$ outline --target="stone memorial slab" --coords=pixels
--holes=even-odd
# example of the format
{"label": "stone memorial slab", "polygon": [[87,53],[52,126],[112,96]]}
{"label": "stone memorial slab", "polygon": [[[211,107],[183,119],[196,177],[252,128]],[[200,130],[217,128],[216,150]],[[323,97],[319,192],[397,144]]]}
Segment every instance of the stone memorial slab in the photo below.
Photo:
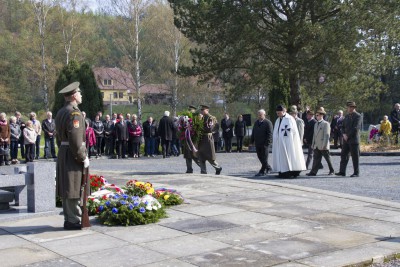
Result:
{"label": "stone memorial slab", "polygon": [[274,267],[307,267],[305,266],[309,267],[310,266],[306,265],[292,261],[291,261],[289,262],[288,262],[280,264],[274,265]]}
{"label": "stone memorial slab", "polygon": [[364,233],[378,236],[382,238],[383,237],[396,237],[400,236],[400,224],[375,220],[369,220],[367,221],[357,222],[347,225],[340,227],[346,229]]}
{"label": "stone memorial slab", "polygon": [[129,246],[117,247],[110,247],[97,250],[90,253],[85,253],[77,255],[70,257],[70,259],[79,263],[85,266],[91,266],[95,267],[102,266],[137,266],[145,264],[149,264],[153,262],[158,262],[163,260],[168,259],[168,256],[134,245],[127,245]]}
{"label": "stone memorial slab", "polygon": [[13,248],[29,244],[29,242],[23,239],[11,234],[1,234],[0,237],[0,250],[4,249]]}
{"label": "stone memorial slab", "polygon": [[1,266],[19,266],[48,260],[60,257],[57,254],[39,246],[34,244],[26,245],[4,249],[1,249],[0,252]]}
{"label": "stone memorial slab", "polygon": [[220,242],[204,238],[194,235],[185,235],[187,236],[176,237],[176,238],[145,243],[141,245],[151,250],[167,255],[171,257],[180,257],[192,255],[219,250],[225,248],[230,247],[230,245]]}
{"label": "stone memorial slab", "polygon": [[272,266],[281,263],[286,261],[272,255],[267,255],[263,253],[257,252],[253,250],[239,247],[232,247],[211,252],[194,255],[181,258],[183,260],[192,263],[197,266],[248,266],[257,267]]}
{"label": "stone memorial slab", "polygon": [[340,227],[355,223],[361,223],[366,222],[366,219],[358,217],[336,213],[328,212],[323,212],[325,213],[320,213],[299,218],[309,221],[318,222],[325,225],[338,226]]}
{"label": "stone memorial slab", "polygon": [[371,219],[376,219],[381,220],[387,217],[396,217],[400,218],[400,209],[398,210],[397,211],[383,208],[365,207],[352,207],[350,208],[341,210],[340,213],[352,216],[354,216]]}
{"label": "stone memorial slab", "polygon": [[142,265],[139,266],[141,267],[196,267],[196,265],[193,265],[187,262],[176,259],[168,259],[158,262],[154,262],[150,264]]}
{"label": "stone memorial slab", "polygon": [[[129,244],[128,242],[109,236],[98,233],[93,234],[63,239],[40,243],[42,244],[40,245],[63,256],[67,257],[80,254],[91,254],[97,251],[104,251],[108,250],[112,248],[120,248]],[[78,246],[75,244],[86,244],[83,246]]]}
{"label": "stone memorial slab", "polygon": [[160,220],[161,221],[156,224],[160,224],[173,222],[182,221],[180,220],[194,219],[203,218],[203,217],[196,215],[172,209],[168,209],[167,212],[168,218],[164,218]]}
{"label": "stone memorial slab", "polygon": [[325,243],[338,248],[344,248],[353,247],[369,243],[377,242],[376,236],[348,230],[337,228],[327,228],[325,229],[297,235],[295,237],[315,242]]}
{"label": "stone memorial slab", "polygon": [[389,255],[393,254],[393,250],[386,248],[379,247],[376,243],[373,243],[346,249],[342,250],[333,251],[328,253],[324,253],[310,257],[297,260],[299,262],[308,266],[324,266],[328,267],[347,266],[355,265],[359,263],[367,261],[371,262],[375,258],[382,260],[384,255]]}
{"label": "stone memorial slab", "polygon": [[196,215],[207,217],[210,216],[214,216],[224,214],[234,213],[244,211],[244,210],[227,206],[216,204],[212,204],[208,205],[196,206],[187,205],[189,206],[183,205],[181,205],[174,208],[174,210],[177,210],[189,213]]}
{"label": "stone memorial slab", "polygon": [[265,230],[274,232],[282,234],[286,236],[290,236],[314,231],[324,229],[324,226],[318,223],[302,221],[298,220],[288,219],[279,220],[270,222],[251,225],[253,227],[257,229]]}
{"label": "stone memorial slab", "polygon": [[275,239],[281,236],[277,233],[255,229],[249,226],[242,226],[240,227],[232,228],[214,231],[199,234],[199,236],[206,238],[211,239],[218,241],[236,246],[240,246],[251,243],[260,242],[266,240]]}
{"label": "stone memorial slab", "polygon": [[232,223],[240,225],[248,225],[279,220],[283,219],[282,218],[275,216],[268,215],[255,212],[247,211],[243,212],[233,213],[227,214],[214,216],[211,218],[215,219]]}
{"label": "stone memorial slab", "polygon": [[42,217],[38,217],[13,221],[4,222],[0,222],[0,229],[6,230],[7,232],[14,233],[29,231],[41,229],[46,228],[51,228],[62,229],[64,221],[63,216],[44,216]]}
{"label": "stone memorial slab", "polygon": [[315,200],[311,198],[295,196],[293,195],[280,195],[276,196],[266,197],[270,200],[269,201],[282,204],[294,203],[309,202],[314,202]]}
{"label": "stone memorial slab", "polygon": [[67,258],[61,257],[63,258],[58,258],[51,260],[38,262],[30,264],[24,265],[26,267],[63,267],[68,266],[79,267],[83,266],[82,267],[84,266]]}
{"label": "stone memorial slab", "polygon": [[257,198],[255,199],[246,199],[235,202],[235,205],[239,208],[240,208],[251,211],[255,211],[262,210],[264,209],[273,207],[277,205],[276,203],[272,202],[270,202],[270,200],[266,198]]}
{"label": "stone memorial slab", "polygon": [[173,229],[184,232],[193,234],[206,232],[237,227],[239,226],[239,225],[223,221],[210,218],[201,218],[197,219],[193,219],[183,220],[175,222],[169,223],[161,223],[160,225]]}
{"label": "stone memorial slab", "polygon": [[310,209],[306,209],[302,207],[295,204],[289,205],[290,204],[281,205],[277,204],[268,208],[261,209],[257,209],[257,212],[281,217],[286,218],[293,218],[305,216],[320,213],[322,212],[320,210]]}
{"label": "stone memorial slab", "polygon": [[281,239],[269,240],[261,242],[250,244],[245,245],[244,247],[255,251],[264,253],[270,256],[272,255],[281,259],[288,260],[294,260],[308,257],[325,252],[338,250],[322,243],[313,242],[306,240],[295,238],[279,238]]}
{"label": "stone memorial slab", "polygon": [[52,241],[59,240],[66,238],[73,238],[82,236],[86,235],[95,234],[95,232],[91,230],[87,229],[83,231],[78,230],[74,231],[65,231],[61,228],[40,228],[42,229],[38,229],[16,233],[17,236],[26,240],[36,243],[40,243]]}
{"label": "stone memorial slab", "polygon": [[143,225],[132,227],[126,227],[123,229],[117,231],[113,231],[107,234],[107,235],[136,244],[140,243],[144,243],[158,240],[167,239],[180,236],[187,235],[187,233],[168,228],[160,225]]}

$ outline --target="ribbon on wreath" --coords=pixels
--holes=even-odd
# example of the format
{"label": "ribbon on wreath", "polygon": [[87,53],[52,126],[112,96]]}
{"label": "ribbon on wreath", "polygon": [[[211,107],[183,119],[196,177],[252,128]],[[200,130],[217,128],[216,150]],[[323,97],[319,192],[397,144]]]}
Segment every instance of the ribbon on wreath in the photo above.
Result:
{"label": "ribbon on wreath", "polygon": [[190,150],[194,152],[197,152],[198,151],[194,145],[191,138],[190,131],[190,126],[186,128],[185,133],[185,139],[189,149]]}

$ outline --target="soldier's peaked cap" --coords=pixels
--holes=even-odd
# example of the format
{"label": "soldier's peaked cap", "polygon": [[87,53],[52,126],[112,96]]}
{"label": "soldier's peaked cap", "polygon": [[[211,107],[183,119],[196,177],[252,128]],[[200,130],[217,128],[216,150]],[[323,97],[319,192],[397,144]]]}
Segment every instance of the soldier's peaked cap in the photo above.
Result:
{"label": "soldier's peaked cap", "polygon": [[79,85],[81,84],[78,82],[74,82],[65,87],[61,90],[58,92],[61,94],[67,95],[71,95],[77,92],[80,92]]}
{"label": "soldier's peaked cap", "polygon": [[201,107],[200,105],[201,109],[209,109],[209,106],[205,105],[201,105]]}

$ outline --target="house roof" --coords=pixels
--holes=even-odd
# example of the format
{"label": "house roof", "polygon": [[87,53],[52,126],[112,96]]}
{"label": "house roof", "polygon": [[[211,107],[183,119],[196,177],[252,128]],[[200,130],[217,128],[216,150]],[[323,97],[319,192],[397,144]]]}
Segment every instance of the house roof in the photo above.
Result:
{"label": "house roof", "polygon": [[[126,90],[130,93],[136,94],[136,88],[134,80],[131,74],[116,67],[115,68],[97,67],[98,68],[93,68],[93,70],[99,89],[104,90]],[[151,94],[170,94],[169,87],[165,84],[146,84],[140,87],[142,95]],[[112,85],[104,85],[103,80],[112,80]]]}
{"label": "house roof", "polygon": [[[132,75],[128,72],[122,70],[117,67],[113,68],[97,67],[99,68],[93,68],[93,70],[96,80],[99,89],[106,90],[129,90],[132,92],[136,89]],[[112,80],[112,85],[104,85],[103,82],[105,80]]]}
{"label": "house roof", "polygon": [[171,94],[171,93],[168,86],[164,84],[147,84],[145,85],[144,85],[140,88],[141,92],[141,94]]}

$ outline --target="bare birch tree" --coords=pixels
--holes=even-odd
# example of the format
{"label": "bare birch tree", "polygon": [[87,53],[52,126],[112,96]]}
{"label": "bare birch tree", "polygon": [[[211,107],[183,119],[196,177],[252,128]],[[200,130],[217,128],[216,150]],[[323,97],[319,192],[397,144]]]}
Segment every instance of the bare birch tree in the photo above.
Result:
{"label": "bare birch tree", "polygon": [[[78,13],[78,0],[60,0],[58,8],[60,14],[62,35],[63,39],[63,45],[66,57],[66,65],[68,65],[70,59],[70,55],[71,49],[74,39],[79,37],[83,32],[80,28],[82,22]],[[79,0],[79,4],[81,5],[82,11],[85,9],[85,6],[82,6],[82,0]]]}
{"label": "bare birch tree", "polygon": [[185,51],[188,60],[189,58],[188,48],[190,45],[190,41],[185,37],[182,34],[176,27],[173,22],[173,11],[165,1],[159,1],[153,5],[152,13],[156,14],[149,23],[148,21],[151,36],[154,40],[151,43],[153,51],[157,51],[153,55],[158,52],[167,64],[165,67],[170,70],[172,75],[168,77],[169,81],[167,83],[171,90],[171,107],[173,116],[176,116],[179,99],[178,95],[179,89],[179,79],[178,70],[182,59],[185,55]]}
{"label": "bare birch tree", "polygon": [[49,11],[53,7],[56,2],[55,0],[31,0],[35,17],[37,23],[40,40],[40,45],[41,67],[42,75],[40,83],[43,96],[43,100],[45,109],[47,112],[49,109],[49,92],[47,83],[48,75],[47,70],[45,49],[46,33],[47,16]]}
{"label": "bare birch tree", "polygon": [[126,61],[125,65],[130,71],[133,77],[136,91],[138,116],[140,122],[142,118],[142,101],[141,88],[142,84],[141,63],[141,42],[140,35],[143,28],[142,23],[142,17],[146,16],[145,11],[149,4],[149,1],[145,0],[109,0],[110,13],[117,17],[116,30],[114,33],[114,41],[116,45],[123,54]]}

